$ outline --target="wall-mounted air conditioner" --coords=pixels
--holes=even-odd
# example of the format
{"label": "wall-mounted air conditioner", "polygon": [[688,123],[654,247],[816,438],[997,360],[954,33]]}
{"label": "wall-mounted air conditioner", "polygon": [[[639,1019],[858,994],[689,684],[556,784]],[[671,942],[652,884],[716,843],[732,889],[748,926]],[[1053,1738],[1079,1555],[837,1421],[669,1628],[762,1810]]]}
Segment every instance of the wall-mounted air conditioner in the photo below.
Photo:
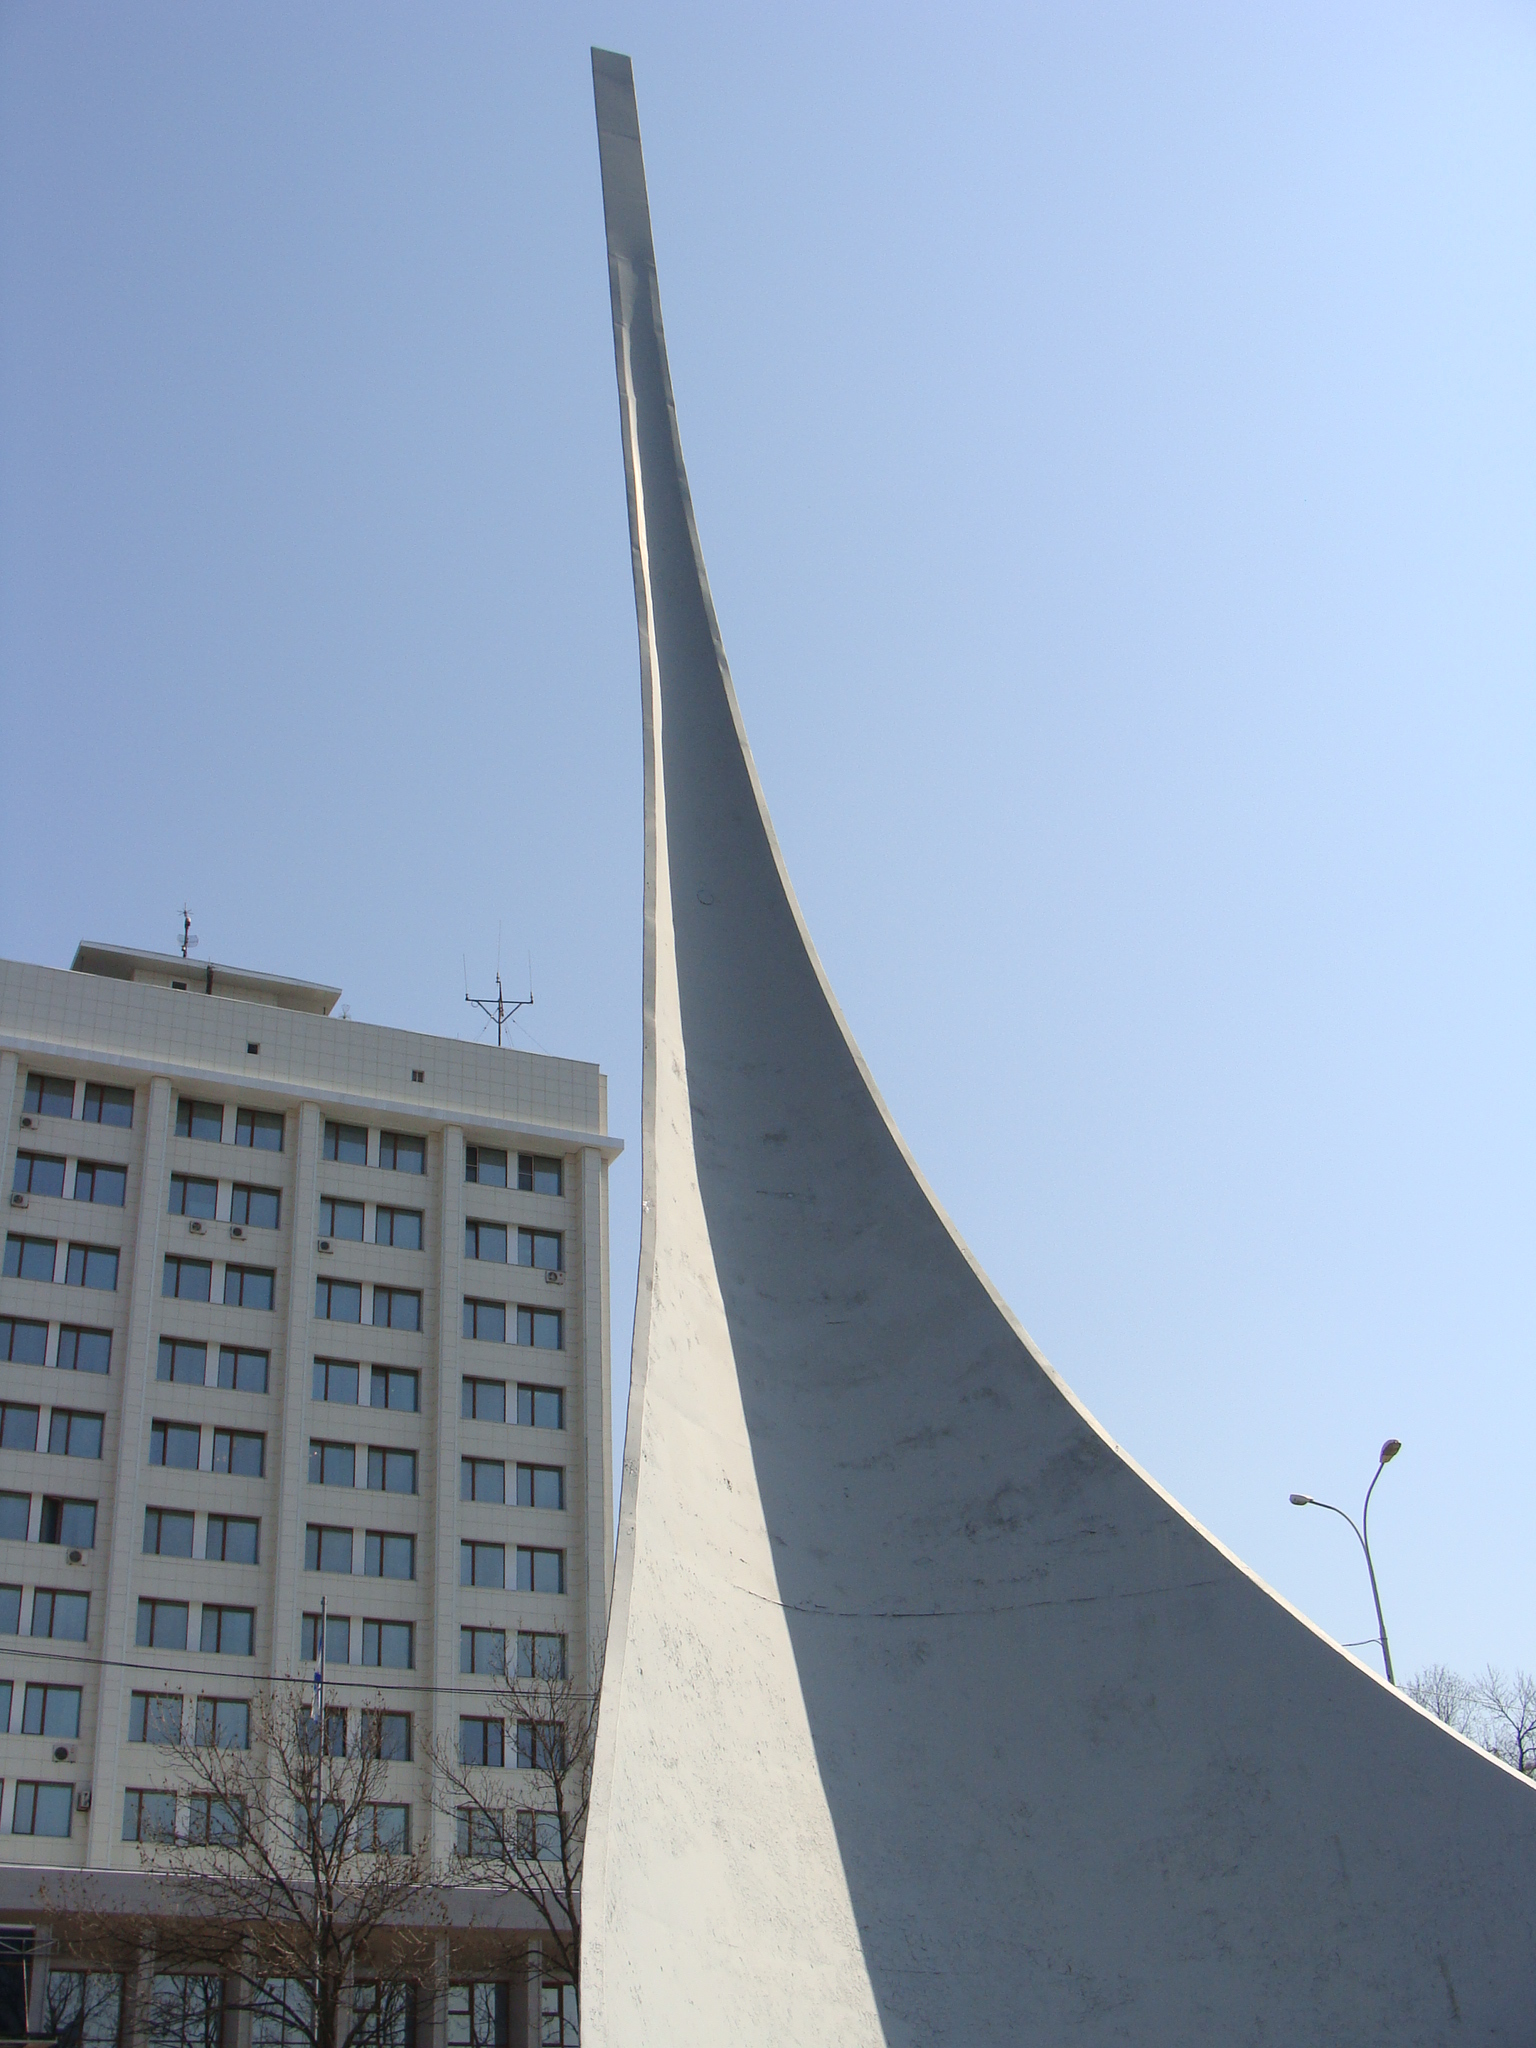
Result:
{"label": "wall-mounted air conditioner", "polygon": [[29,1114],[24,1114],[21,1118],[21,1128],[30,1130],[38,1128],[37,1118]]}
{"label": "wall-mounted air conditioner", "polygon": [[27,1194],[21,1191],[13,1191],[10,1198],[12,1209],[26,1209],[29,1205],[29,1198]]}
{"label": "wall-mounted air conditioner", "polygon": [[86,1551],[80,1548],[70,1548],[67,1553],[67,1563],[72,1566],[80,1566],[86,1563]]}
{"label": "wall-mounted air conditioner", "polygon": [[318,1253],[328,1256],[332,1251],[332,1244],[330,1238],[320,1237],[317,1243]]}
{"label": "wall-mounted air conditioner", "polygon": [[190,1221],[188,1226],[190,1234],[199,1235],[204,1234],[204,1223],[200,1220],[195,1219]]}
{"label": "wall-mounted air conditioner", "polygon": [[230,1229],[230,1235],[232,1239],[242,1239],[244,1236],[244,1226],[237,1224],[231,1224]]}
{"label": "wall-mounted air conditioner", "polygon": [[68,1744],[60,1743],[54,1746],[52,1752],[52,1759],[55,1764],[61,1764],[74,1761],[76,1754],[75,1749]]}
{"label": "wall-mounted air conditioner", "polygon": [[76,1810],[82,1813],[87,1813],[91,1810],[92,1800],[92,1789],[90,1785],[76,1787],[75,1804]]}
{"label": "wall-mounted air conditioner", "polygon": [[547,1269],[545,1273],[546,1285],[563,1286],[565,1278],[564,1271],[557,1269]]}

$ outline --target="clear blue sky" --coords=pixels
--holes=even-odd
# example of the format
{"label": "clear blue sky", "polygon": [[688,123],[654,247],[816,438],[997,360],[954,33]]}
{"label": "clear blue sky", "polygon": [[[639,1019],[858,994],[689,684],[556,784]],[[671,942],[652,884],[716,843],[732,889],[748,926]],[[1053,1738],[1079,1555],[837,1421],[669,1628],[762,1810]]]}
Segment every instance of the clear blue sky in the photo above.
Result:
{"label": "clear blue sky", "polygon": [[886,1097],[954,1218],[1038,1342],[1114,1435],[1267,1580],[1344,1639],[1370,1633],[1369,1591],[1347,1530],[1285,1504],[1292,1487],[1355,1504],[1386,1434],[1406,1445],[1378,1492],[1377,1549],[1398,1664],[1536,1662],[1529,1575],[1533,1274],[1533,542],[1536,538],[1536,16],[1516,5],[669,6],[29,4],[0,7],[0,671],[4,692],[0,952],[65,965],[81,936],[168,947],[185,897],[212,956],[342,983],[357,1016],[450,1034],[471,1030],[463,988],[534,963],[533,1044],[602,1062],[628,1152],[612,1180],[617,1368],[626,1367],[637,1230],[641,789],[637,665],[587,51],[593,40],[634,55],[684,442],[725,638],[770,803],[815,937]]}

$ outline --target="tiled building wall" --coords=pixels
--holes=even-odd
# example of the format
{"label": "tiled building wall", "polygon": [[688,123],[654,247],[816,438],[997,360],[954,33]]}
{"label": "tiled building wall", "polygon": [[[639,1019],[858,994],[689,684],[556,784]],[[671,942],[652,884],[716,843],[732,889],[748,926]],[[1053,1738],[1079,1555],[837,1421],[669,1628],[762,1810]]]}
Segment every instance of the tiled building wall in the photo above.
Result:
{"label": "tiled building wall", "polygon": [[[139,1869],[139,1845],[124,1838],[125,1793],[162,1781],[134,1694],[249,1699],[269,1675],[304,1676],[322,1594],[331,1620],[327,1692],[336,1705],[383,1704],[413,1716],[414,1761],[390,1766],[417,1832],[434,1828],[422,1759],[434,1734],[449,1739],[481,1680],[460,1670],[461,1627],[564,1633],[577,1672],[605,1619],[611,1525],[607,1340],[604,1091],[596,1068],[245,1003],[0,962],[0,1184],[6,1192],[7,1271],[0,1286],[0,1547],[0,1862]],[[104,1200],[76,1199],[101,1165]]]}

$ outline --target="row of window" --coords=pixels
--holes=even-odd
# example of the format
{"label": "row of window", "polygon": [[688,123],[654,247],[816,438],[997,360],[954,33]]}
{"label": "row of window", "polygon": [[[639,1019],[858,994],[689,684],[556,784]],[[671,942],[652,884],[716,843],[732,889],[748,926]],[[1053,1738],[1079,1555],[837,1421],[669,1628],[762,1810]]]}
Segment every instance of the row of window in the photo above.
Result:
{"label": "row of window", "polygon": [[311,1439],[309,1446],[308,1483],[322,1486],[352,1488],[359,1484],[358,1473],[365,1472],[367,1490],[411,1494],[417,1493],[417,1452],[410,1450]]}
{"label": "row of window", "polygon": [[211,1441],[211,1461],[205,1465],[201,1461],[204,1427],[155,1417],[151,1427],[149,1465],[192,1471],[204,1470],[233,1476],[264,1477],[265,1434],[215,1427],[207,1431]]}
{"label": "row of window", "polygon": [[[46,1449],[49,1454],[97,1459],[101,1457],[105,1416],[101,1414],[54,1407],[50,1410],[46,1436]],[[33,1452],[39,1448],[39,1424],[42,1411],[38,1407],[11,1402],[0,1402],[0,1448]]]}
{"label": "row of window", "polygon": [[[237,1107],[234,1140],[237,1146],[274,1152],[283,1150],[284,1120],[283,1113]],[[178,1100],[175,1128],[176,1136],[214,1143],[223,1142],[225,1115],[224,1105],[182,1097]]]}
{"label": "row of window", "polygon": [[0,1539],[87,1549],[94,1548],[97,1506],[96,1501],[50,1496],[42,1496],[33,1534],[32,1495],[25,1493],[0,1491]]}
{"label": "row of window", "polygon": [[[200,1610],[200,1624],[196,1647],[201,1653],[246,1657],[254,1656],[255,1609],[250,1607],[203,1603]],[[189,1649],[189,1602],[155,1597],[142,1597],[138,1600],[135,1641],[137,1647],[182,1651]]]}
{"label": "row of window", "polygon": [[[117,2048],[122,2035],[123,1981],[118,1974],[52,1966],[48,1969],[44,2034],[77,2048]],[[151,1976],[143,2026],[148,2048],[218,2048],[225,2036],[225,1985],[218,1976]],[[359,2048],[416,2048],[417,1985],[359,1978],[352,1986],[352,2018],[346,2037]],[[447,2002],[447,2048],[509,2048],[511,2038],[512,1984],[479,1980],[449,1984]],[[310,1988],[304,1981],[272,1979],[250,2000],[252,2048],[302,2048],[315,2036]],[[573,1985],[542,1985],[539,2048],[575,2048],[578,2040],[576,1994]],[[58,1829],[34,1828],[32,1832],[68,1833],[68,1809]]]}
{"label": "row of window", "polygon": [[[253,1565],[259,1562],[259,1518],[208,1512],[201,1555],[207,1561]],[[143,1554],[186,1559],[194,1558],[195,1515],[192,1511],[151,1507],[145,1509]]]}
{"label": "row of window", "polygon": [[[326,1613],[324,1636],[324,1658],[329,1665],[359,1664],[363,1667],[414,1670],[414,1623],[365,1618],[361,1621],[360,1656],[351,1655],[353,1626],[351,1618]],[[301,1617],[301,1658],[308,1663],[319,1660],[321,1615],[308,1612]]]}
{"label": "row of window", "polygon": [[[374,1243],[399,1249],[421,1250],[423,1245],[423,1215],[421,1211],[378,1204],[375,1211]],[[324,1195],[319,1203],[319,1233],[322,1238],[361,1243],[365,1241],[366,1203]]]}
{"label": "row of window", "polygon": [[[270,1354],[263,1350],[162,1336],[157,1346],[157,1381],[263,1394],[269,1389]],[[415,1370],[316,1357],[313,1364],[312,1396],[315,1400],[358,1406],[364,1370],[368,1372],[368,1406],[418,1413],[420,1374]],[[59,1369],[105,1374],[110,1370],[111,1332],[63,1325],[54,1360]],[[0,1317],[0,1361],[44,1365],[47,1355],[48,1324],[26,1319]],[[562,1429],[565,1425],[563,1390],[553,1387],[516,1382],[514,1418],[520,1426]],[[502,1424],[508,1420],[508,1382],[466,1375],[461,1384],[461,1418]]]}
{"label": "row of window", "polygon": [[[513,1184],[521,1191],[558,1196],[562,1194],[562,1162],[557,1158],[525,1153],[514,1154],[516,1179]],[[465,1178],[467,1183],[500,1188],[509,1187],[509,1154],[505,1149],[472,1145],[465,1148]]]}
{"label": "row of window", "polygon": [[[67,1248],[63,1271],[56,1276],[66,1284],[108,1291],[116,1291],[120,1256],[118,1249],[70,1243]],[[3,1276],[50,1282],[55,1281],[59,1247],[56,1239],[9,1233],[6,1239],[3,1263]]]}
{"label": "row of window", "polygon": [[[281,1206],[281,1190],[237,1182],[232,1187],[230,1213],[225,1220],[242,1227],[276,1229],[279,1225]],[[217,1180],[179,1173],[171,1175],[168,1213],[196,1220],[215,1220],[219,1184]]]}
{"label": "row of window", "polygon": [[[465,1258],[473,1260],[507,1263],[544,1270],[562,1271],[562,1233],[519,1226],[513,1234],[505,1224],[470,1219],[465,1224]],[[509,1237],[516,1259],[509,1262]]]}
{"label": "row of window", "polygon": [[78,1642],[87,1641],[89,1594],[66,1589],[34,1588],[26,1628],[22,1628],[23,1588],[13,1585],[0,1585],[0,1634],[13,1635],[25,1634],[39,1638]]}
{"label": "row of window", "polygon": [[[516,1382],[514,1418],[519,1426],[560,1430],[565,1427],[564,1392],[559,1388]],[[507,1383],[501,1380],[467,1377],[461,1383],[461,1418],[500,1423],[507,1422]]]}
{"label": "row of window", "polygon": [[[371,1290],[372,1297],[370,1319],[372,1327],[416,1332],[421,1329],[422,1296],[420,1290],[374,1284]],[[317,1319],[361,1325],[364,1289],[360,1282],[320,1279],[316,1283],[314,1315]]]}
{"label": "row of window", "polygon": [[[274,1270],[227,1263],[224,1268],[222,1301],[224,1305],[269,1311],[273,1309],[275,1300],[275,1274]],[[208,1260],[169,1254],[164,1257],[161,1297],[207,1304],[211,1300],[213,1266]]]}
{"label": "row of window", "polygon": [[355,1533],[354,1529],[311,1524],[306,1526],[305,1569],[348,1575],[360,1575],[409,1581],[415,1579],[415,1539],[413,1535],[369,1530],[364,1532],[361,1567],[355,1561]]}
{"label": "row of window", "polygon": [[[78,1085],[71,1078],[28,1073],[23,1102],[24,1112],[73,1119]],[[132,1127],[133,1090],[90,1082],[85,1088],[81,1109],[82,1120]],[[326,1119],[321,1151],[325,1160],[367,1166],[370,1162],[369,1128]],[[223,1104],[179,1098],[176,1119],[177,1136],[222,1143],[226,1113]],[[234,1142],[257,1149],[282,1151],[284,1120],[281,1113],[237,1107]],[[385,1169],[425,1174],[425,1139],[421,1136],[381,1130],[374,1164]],[[515,1186],[525,1191],[558,1196],[562,1193],[562,1162],[554,1157],[518,1152],[515,1159]],[[466,1182],[504,1188],[509,1185],[509,1155],[506,1149],[474,1145],[466,1147]]]}
{"label": "row of window", "polygon": [[[327,1610],[324,1619],[324,1656],[327,1664],[414,1670],[414,1624],[407,1621],[361,1620],[360,1656],[354,1653],[354,1618]],[[460,1627],[460,1674],[497,1679],[507,1674],[507,1631],[503,1628],[466,1625]],[[517,1672],[522,1677],[565,1677],[565,1636],[522,1630],[516,1633],[514,1647]],[[517,1563],[518,1591],[559,1595],[565,1592],[563,1551],[519,1549]],[[300,1657],[309,1664],[319,1660],[322,1616],[312,1611],[302,1616]]]}
{"label": "row of window", "polygon": [[[106,1374],[110,1366],[111,1332],[65,1325],[61,1327],[54,1363],[60,1369]],[[0,1362],[43,1365],[47,1357],[48,1323],[31,1319],[0,1317]]]}
{"label": "row of window", "polygon": [[[382,1169],[424,1175],[426,1171],[426,1141],[423,1136],[380,1130],[377,1153],[372,1163]],[[327,1162],[367,1166],[369,1162],[369,1128],[327,1120],[323,1128],[322,1157]]]}
{"label": "row of window", "polygon": [[[20,1726],[16,1733],[48,1736],[57,1739],[75,1739],[80,1731],[82,1688],[78,1686],[30,1682],[24,1685]],[[10,1731],[13,1709],[13,1695],[18,1689],[9,1679],[0,1681],[0,1735]]]}
{"label": "row of window", "polygon": [[[463,1302],[463,1336],[468,1339],[503,1343],[512,1341],[519,1345],[556,1350],[563,1349],[563,1316],[561,1311],[538,1309],[520,1305],[515,1308],[515,1319],[509,1319],[509,1304],[466,1297]],[[509,1327],[515,1332],[509,1341]]]}
{"label": "row of window", "polygon": [[210,1347],[204,1343],[162,1336],[158,1346],[156,1376],[158,1381],[202,1386],[212,1385],[224,1390],[264,1394],[268,1391],[270,1356],[269,1352],[228,1345],[217,1346],[215,1378],[208,1377]]}
{"label": "row of window", "polygon": [[[23,1113],[72,1120],[76,1113],[77,1083],[71,1078],[29,1072],[25,1086],[23,1100]],[[134,1096],[132,1089],[88,1082],[81,1097],[79,1114],[82,1121],[128,1128],[132,1125]]]}
{"label": "row of window", "polygon": [[[67,1162],[65,1157],[18,1151],[13,1176],[13,1192],[29,1195],[63,1197]],[[73,1200],[121,1207],[125,1205],[126,1167],[90,1162],[82,1159],[76,1161],[72,1193]]]}

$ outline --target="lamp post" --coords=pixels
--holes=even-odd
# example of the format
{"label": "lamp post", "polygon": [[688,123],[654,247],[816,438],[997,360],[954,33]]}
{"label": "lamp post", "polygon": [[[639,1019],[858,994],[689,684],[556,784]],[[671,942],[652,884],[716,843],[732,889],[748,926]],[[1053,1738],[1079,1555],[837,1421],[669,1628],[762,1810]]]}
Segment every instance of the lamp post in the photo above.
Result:
{"label": "lamp post", "polygon": [[1366,1561],[1378,1625],[1378,1637],[1388,1682],[1395,1686],[1395,1679],[1385,1623],[1368,1538],[1368,1515],[1371,1496],[1386,1464],[1396,1457],[1402,1447],[1398,1439],[1388,1439],[1381,1447],[1376,1471],[1366,1492],[1360,1525],[1356,1524],[1352,1517],[1334,1505],[1294,1491],[1289,1497],[1291,1504],[1296,1507],[1317,1506],[1338,1515],[1348,1523],[1360,1543]]}

